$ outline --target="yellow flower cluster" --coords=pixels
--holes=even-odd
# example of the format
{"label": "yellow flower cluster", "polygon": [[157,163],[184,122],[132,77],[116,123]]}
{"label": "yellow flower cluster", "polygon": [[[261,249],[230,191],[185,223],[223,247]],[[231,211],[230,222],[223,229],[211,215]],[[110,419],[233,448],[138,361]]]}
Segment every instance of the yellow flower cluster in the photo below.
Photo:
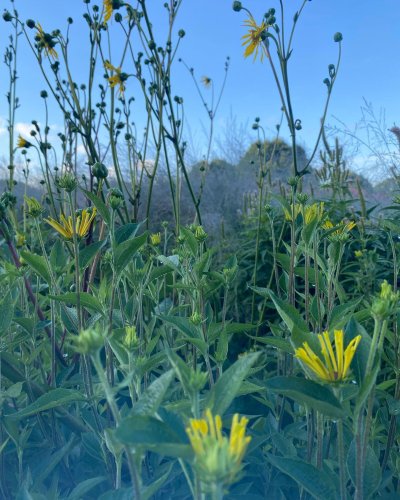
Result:
{"label": "yellow flower cluster", "polygon": [[304,342],[302,347],[295,350],[295,356],[299,359],[321,380],[325,382],[342,382],[346,378],[352,361],[361,338],[361,334],[352,339],[344,351],[344,334],[343,330],[334,330],[335,352],[330,339],[329,334],[326,330],[323,334],[317,334],[321,349],[321,353],[323,360],[311,349],[307,342]]}
{"label": "yellow flower cluster", "polygon": [[248,419],[244,417],[240,418],[238,414],[234,414],[229,438],[222,434],[222,421],[219,415],[213,416],[208,408],[204,419],[191,419],[186,431],[190,440],[195,456],[195,466],[202,481],[207,482],[221,482],[224,484],[230,484],[235,481],[241,468],[241,463],[246,451],[248,445],[251,440],[251,436],[246,436],[246,430]]}
{"label": "yellow flower cluster", "polygon": [[51,218],[45,220],[48,224],[52,226],[56,231],[68,240],[72,240],[74,236],[74,232],[78,238],[83,238],[88,234],[91,224],[94,219],[96,215],[96,208],[94,207],[91,209],[83,209],[80,216],[79,214],[76,218],[75,225],[75,232],[74,230],[73,219],[71,215],[67,218],[63,215],[60,216],[61,223]]}

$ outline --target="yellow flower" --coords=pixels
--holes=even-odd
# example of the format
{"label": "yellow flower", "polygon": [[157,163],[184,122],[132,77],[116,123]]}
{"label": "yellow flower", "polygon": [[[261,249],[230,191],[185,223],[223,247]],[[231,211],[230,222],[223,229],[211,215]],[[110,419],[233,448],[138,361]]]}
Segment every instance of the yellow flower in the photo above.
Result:
{"label": "yellow flower", "polygon": [[110,19],[112,15],[114,9],[113,8],[113,0],[103,0],[104,14],[104,22],[107,23]]}
{"label": "yellow flower", "polygon": [[301,212],[301,208],[302,208],[301,204],[296,204],[298,203],[294,204],[295,205],[291,204],[290,207],[290,212],[288,209],[284,208],[283,209],[286,222],[287,221],[292,221],[292,216],[294,212],[294,221]]}
{"label": "yellow flower", "polygon": [[161,233],[159,232],[150,235],[150,239],[151,245],[156,246],[160,244],[161,242]]}
{"label": "yellow flower", "polygon": [[32,144],[21,136],[22,135],[19,135],[17,141],[17,148],[26,148],[26,149],[32,146]]}
{"label": "yellow flower", "polygon": [[241,464],[251,437],[246,435],[247,418],[243,417],[239,420],[239,415],[235,414],[233,418],[229,438],[222,434],[222,421],[219,415],[213,416],[208,408],[204,419],[191,419],[186,431],[195,455],[195,466],[203,482],[221,482],[225,484],[230,484],[235,481],[242,465]]}
{"label": "yellow flower", "polygon": [[311,205],[309,205],[304,208],[304,221],[306,225],[307,225],[315,221],[315,219],[322,220],[324,213],[324,203],[322,202],[320,203],[314,203]]}
{"label": "yellow flower", "polygon": [[[260,26],[256,22],[252,16],[246,20],[244,25],[248,28],[248,33],[242,37],[243,41],[242,46],[247,46],[245,50],[244,57],[246,58],[254,53],[254,57],[253,62],[257,59],[260,47],[262,45],[265,38],[265,32],[267,29],[267,24],[263,21]],[[263,61],[265,48],[261,48],[260,60]]]}
{"label": "yellow flower", "polygon": [[105,61],[104,66],[106,70],[111,71],[116,73],[107,78],[111,88],[119,86],[118,91],[121,96],[123,95],[125,90],[125,86],[124,82],[127,80],[128,76],[126,73],[122,72],[121,67],[116,67],[112,65],[109,61]]}
{"label": "yellow flower", "polygon": [[361,334],[352,339],[344,351],[344,334],[343,330],[334,330],[335,348],[335,352],[334,350],[327,331],[322,334],[318,334],[318,338],[321,348],[321,354],[324,360],[312,350],[306,341],[301,348],[295,349],[295,356],[303,362],[321,380],[325,382],[341,382],[346,378],[353,358],[361,338]]}
{"label": "yellow flower", "polygon": [[43,209],[41,203],[36,199],[37,198],[24,196],[25,203],[28,215],[34,218],[36,218],[40,217],[43,211]]}
{"label": "yellow flower", "polygon": [[207,88],[209,88],[212,84],[212,79],[206,76],[203,76],[201,79],[202,84]]}
{"label": "yellow flower", "polygon": [[[83,209],[80,215],[76,217],[75,233],[77,237],[82,238],[86,236],[89,231],[91,224],[94,219],[96,215],[96,208],[94,207],[91,209]],[[68,240],[72,240],[74,236],[73,218],[70,215],[67,219],[64,215],[61,215],[60,218],[61,223],[51,218],[45,220],[48,224],[52,226],[55,230]]]}
{"label": "yellow flower", "polygon": [[52,35],[48,33],[45,33],[43,29],[39,23],[36,23],[37,28],[37,32],[35,38],[35,39],[38,44],[38,49],[44,49],[47,56],[54,59],[58,59],[58,54],[54,48],[56,44]]}
{"label": "yellow flower", "polygon": [[337,225],[334,225],[329,219],[324,222],[325,223],[321,226],[325,229],[329,231],[332,229],[336,229],[330,233],[331,237],[336,240],[343,240],[347,239],[351,230],[356,226],[356,222],[352,221],[347,222],[343,221]]}

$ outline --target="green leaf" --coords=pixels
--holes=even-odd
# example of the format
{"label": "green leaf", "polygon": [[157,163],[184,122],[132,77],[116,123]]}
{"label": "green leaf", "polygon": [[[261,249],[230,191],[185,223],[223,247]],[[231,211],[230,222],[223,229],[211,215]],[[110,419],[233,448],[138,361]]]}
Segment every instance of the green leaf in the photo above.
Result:
{"label": "green leaf", "polygon": [[135,446],[142,446],[146,447],[155,445],[156,446],[163,444],[177,445],[182,444],[178,434],[175,433],[174,430],[162,421],[154,417],[150,416],[135,415],[123,419],[115,432],[117,439],[123,443]]}
{"label": "green leaf", "polygon": [[300,459],[291,457],[279,457],[268,454],[268,460],[279,470],[293,479],[317,500],[337,500],[339,497],[335,484],[330,476],[323,470],[319,470],[314,466]]}
{"label": "green leaf", "polygon": [[196,338],[202,340],[199,332],[197,327],[186,317],[172,316],[167,316],[159,315],[158,318],[164,322],[168,323],[173,326],[177,329],[187,337]]}
{"label": "green leaf", "polygon": [[[103,315],[103,308],[101,304],[98,299],[94,296],[86,292],[80,292],[79,297],[81,306],[82,306],[95,311]],[[49,295],[49,297],[55,300],[68,304],[77,305],[78,303],[78,294],[75,292],[70,292],[60,295]]]}
{"label": "green leaf", "polygon": [[151,416],[155,414],[161,404],[170,384],[173,379],[175,374],[173,369],[171,369],[152,382],[142,395],[133,408],[133,414],[144,416]]}
{"label": "green leaf", "polygon": [[285,352],[292,354],[294,354],[294,350],[290,342],[286,339],[271,336],[261,337],[250,336],[250,338],[255,340],[257,342],[263,344],[270,345]]}
{"label": "green leaf", "polygon": [[160,477],[154,481],[149,485],[144,487],[142,487],[141,496],[143,500],[149,500],[154,497],[155,493],[158,491],[168,478],[170,474],[174,464],[172,463],[171,463],[166,473],[165,473]]}
{"label": "green leaf", "polygon": [[334,307],[330,315],[328,322],[330,330],[337,329],[342,329],[348,321],[349,317],[360,302],[363,299],[362,298],[350,300],[343,304],[338,305]]}
{"label": "green leaf", "polygon": [[79,266],[82,271],[89,265],[96,255],[101,249],[105,244],[107,240],[106,239],[96,242],[82,249],[79,253]]}
{"label": "green leaf", "polygon": [[145,233],[140,236],[125,241],[117,246],[115,252],[115,270],[117,274],[121,273],[129,263],[140,248],[146,243],[147,239],[147,233]]}
{"label": "green leaf", "polygon": [[14,304],[9,295],[0,303],[0,336],[7,333],[13,319],[14,313]]}
{"label": "green leaf", "polygon": [[371,344],[371,338],[362,326],[358,322],[351,318],[345,329],[345,345],[349,344],[353,338],[360,334],[362,338],[357,348],[356,352],[352,361],[351,366],[353,372],[359,385],[363,384],[367,375],[365,372]]}
{"label": "green leaf", "polygon": [[21,251],[20,254],[21,256],[31,268],[49,284],[51,283],[51,279],[46,262],[45,257],[32,253],[28,251]]}
{"label": "green leaf", "polygon": [[23,409],[13,414],[9,415],[9,418],[21,419],[38,413],[50,409],[69,404],[73,402],[86,400],[82,393],[76,390],[61,388],[56,388],[37,398],[34,402]]}
{"label": "green leaf", "polygon": [[[381,468],[378,459],[370,446],[367,446],[365,457],[365,463],[363,466],[363,490],[364,498],[366,499],[372,496],[379,486],[381,481]],[[356,444],[354,439],[350,445],[347,457],[347,468],[352,481],[355,486],[356,482]]]}
{"label": "green leaf", "polygon": [[104,475],[88,479],[81,482],[73,489],[71,493],[67,498],[67,500],[81,500],[87,492],[99,484],[103,482],[107,479]]}
{"label": "green leaf", "polygon": [[290,304],[282,300],[276,296],[272,290],[265,288],[254,287],[250,287],[257,293],[272,300],[279,314],[291,333],[308,333],[309,329],[306,322],[297,310]]}
{"label": "green leaf", "polygon": [[331,418],[342,418],[345,413],[340,403],[329,388],[321,385],[311,380],[297,377],[292,377],[276,376],[266,381],[266,388],[275,393],[285,395],[303,405],[307,405],[312,408]]}
{"label": "green leaf", "polygon": [[261,353],[251,353],[239,358],[238,360],[223,373],[211,390],[206,401],[206,407],[211,409],[214,414],[223,415],[230,405],[238,393],[241,387],[243,381],[258,358]]}
{"label": "green leaf", "polygon": [[124,225],[117,228],[115,232],[115,240],[117,244],[120,244],[125,241],[135,236],[142,224],[142,222],[138,223],[128,223]]}
{"label": "green leaf", "polygon": [[93,193],[87,190],[83,190],[86,196],[94,205],[106,224],[109,226],[110,224],[111,218],[109,210],[101,198],[97,196]]}
{"label": "green leaf", "polygon": [[33,489],[36,490],[41,483],[48,477],[55,468],[64,458],[72,449],[77,443],[76,438],[72,437],[69,442],[65,444],[62,448],[58,449],[51,454],[45,462],[41,461],[40,466],[36,474],[34,474],[34,482]]}

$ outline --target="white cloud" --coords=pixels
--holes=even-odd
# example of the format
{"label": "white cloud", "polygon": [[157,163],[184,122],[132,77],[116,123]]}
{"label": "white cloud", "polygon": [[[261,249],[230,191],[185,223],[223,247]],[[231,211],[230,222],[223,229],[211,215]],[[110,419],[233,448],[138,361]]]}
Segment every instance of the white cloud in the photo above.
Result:
{"label": "white cloud", "polygon": [[2,117],[0,115],[0,136],[6,134],[7,130],[7,124],[6,120]]}
{"label": "white cloud", "polygon": [[34,129],[34,127],[31,123],[21,122],[17,122],[14,129],[16,133],[21,135],[22,136],[27,137],[25,136],[30,136],[30,132]]}
{"label": "white cloud", "polygon": [[82,145],[84,144],[79,144],[77,147],[77,154],[80,155],[85,155],[87,154],[84,146]]}

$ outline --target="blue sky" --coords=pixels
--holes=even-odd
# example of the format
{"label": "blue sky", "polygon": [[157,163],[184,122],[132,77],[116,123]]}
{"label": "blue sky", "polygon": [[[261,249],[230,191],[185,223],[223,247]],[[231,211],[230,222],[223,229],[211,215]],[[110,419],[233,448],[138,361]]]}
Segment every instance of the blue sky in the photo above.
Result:
{"label": "blue sky", "polygon": [[[398,56],[400,52],[400,0],[314,0],[307,3],[297,29],[290,69],[295,117],[302,120],[303,128],[299,139],[307,148],[311,148],[318,129],[320,117],[326,93],[322,80],[326,77],[328,64],[336,62],[338,45],[333,42],[333,35],[337,30],[343,33],[343,47],[342,63],[328,114],[328,122],[333,125],[337,124],[336,117],[352,129],[360,119],[363,97],[377,109],[385,108],[388,127],[400,119],[400,66]],[[189,66],[193,66],[198,79],[204,75],[212,77],[217,90],[223,79],[225,56],[230,56],[230,69],[226,88],[216,120],[217,133],[231,113],[242,123],[248,123],[249,133],[255,138],[251,128],[254,117],[258,116],[271,135],[280,116],[280,104],[268,62],[262,63],[244,59],[241,38],[245,31],[243,24],[246,14],[233,12],[231,0],[184,0],[175,27],[185,29],[186,35],[182,42],[179,54]],[[22,20],[30,18],[40,22],[46,31],[56,28],[65,29],[67,16],[72,16],[75,21],[71,28],[71,37],[74,41],[71,57],[77,82],[84,82],[87,71],[83,54],[86,41],[85,25],[81,18],[85,7],[81,0],[16,0],[15,4]],[[21,128],[33,119],[43,122],[43,104],[38,95],[45,85],[27,45],[21,36],[20,47],[18,94],[22,103],[16,118]],[[203,125],[207,124],[207,119],[190,77],[180,63],[175,64],[175,93],[184,97],[186,114],[190,119],[190,131],[200,150],[204,149]],[[5,67],[1,65],[0,74],[0,145],[3,150],[5,144],[4,119],[7,115]],[[153,19],[162,42],[162,28],[165,22],[164,0],[151,0]],[[247,0],[243,2],[259,21],[268,7],[277,7],[278,1]],[[286,0],[288,26],[295,10],[301,5],[301,0]],[[0,38],[0,49],[3,54],[7,42],[7,26],[3,22]],[[50,123],[56,124],[61,120],[56,108],[50,105]],[[0,7],[9,8],[9,0],[0,0]],[[115,41],[118,43],[117,26],[113,26]]]}

